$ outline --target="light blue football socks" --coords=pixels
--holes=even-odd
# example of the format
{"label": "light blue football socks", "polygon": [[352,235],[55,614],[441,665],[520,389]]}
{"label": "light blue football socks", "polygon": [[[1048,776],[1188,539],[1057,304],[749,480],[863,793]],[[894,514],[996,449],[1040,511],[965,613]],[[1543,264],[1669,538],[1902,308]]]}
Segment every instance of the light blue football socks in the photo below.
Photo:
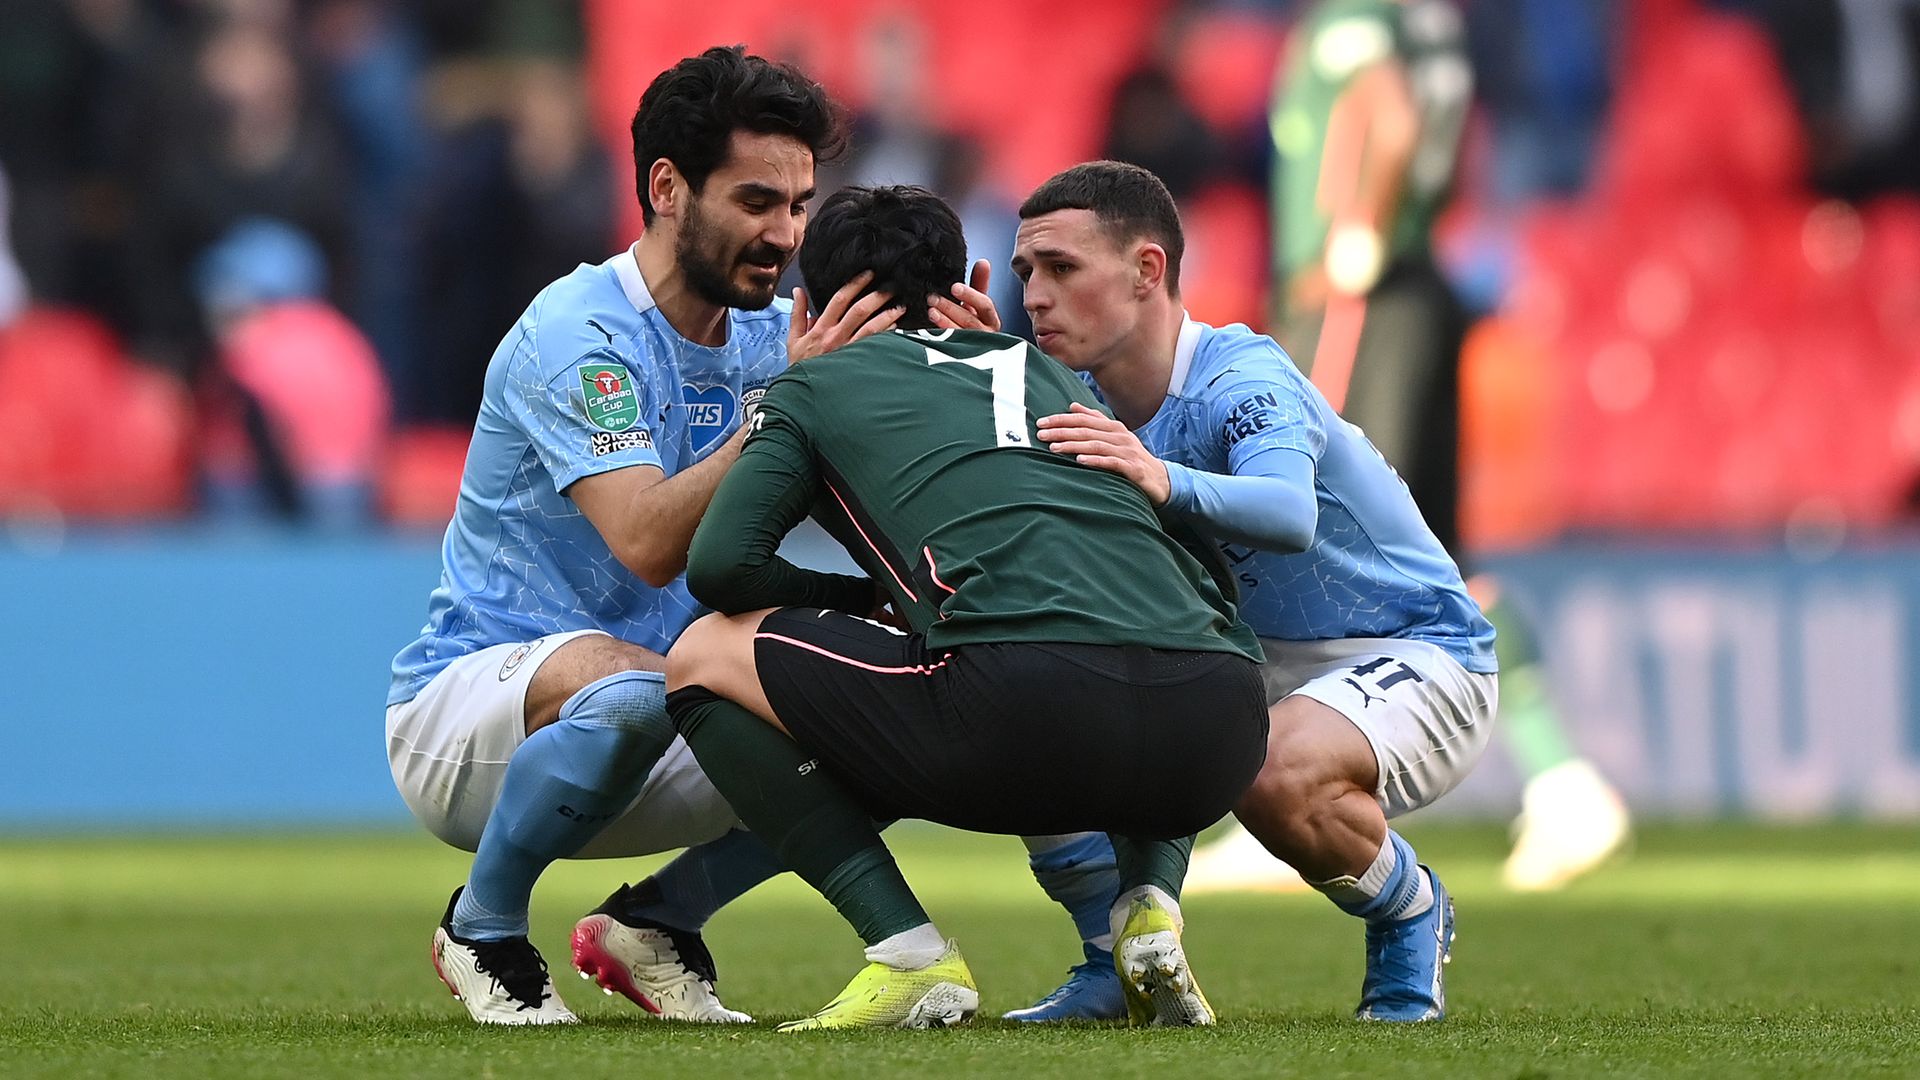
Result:
{"label": "light blue football socks", "polygon": [[651,770],[673,740],[674,731],[665,711],[664,677],[661,673],[630,671],[607,676],[581,689],[560,708],[558,721],[533,733],[512,755],[498,800],[483,830],[469,880],[454,909],[450,927],[457,936],[471,941],[527,936],[529,900],[536,880],[552,862],[575,854],[636,799]]}

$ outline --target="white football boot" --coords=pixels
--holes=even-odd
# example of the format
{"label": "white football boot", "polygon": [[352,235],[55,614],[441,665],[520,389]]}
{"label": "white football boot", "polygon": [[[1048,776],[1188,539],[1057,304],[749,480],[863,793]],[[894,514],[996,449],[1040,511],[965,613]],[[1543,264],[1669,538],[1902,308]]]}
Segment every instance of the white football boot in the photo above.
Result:
{"label": "white football boot", "polygon": [[578,1021],[557,995],[544,960],[525,936],[493,941],[473,941],[457,937],[449,926],[461,889],[456,889],[441,924],[433,936],[431,958],[437,974],[456,999],[463,1003],[476,1023],[516,1025],[572,1024]]}
{"label": "white football boot", "polygon": [[624,885],[603,904],[576,924],[572,938],[572,959],[582,978],[594,980],[607,994],[619,993],[650,1014],[666,1019],[707,1023],[751,1023],[752,1016],[723,1006],[714,989],[717,974],[713,959],[699,933],[676,929],[634,914],[633,888]]}
{"label": "white football boot", "polygon": [[1509,889],[1526,892],[1554,890],[1595,869],[1626,847],[1631,837],[1629,814],[1619,795],[1590,764],[1578,758],[1550,768],[1529,780],[1524,790],[1521,816],[1516,821],[1517,840],[1503,868],[1503,881]]}

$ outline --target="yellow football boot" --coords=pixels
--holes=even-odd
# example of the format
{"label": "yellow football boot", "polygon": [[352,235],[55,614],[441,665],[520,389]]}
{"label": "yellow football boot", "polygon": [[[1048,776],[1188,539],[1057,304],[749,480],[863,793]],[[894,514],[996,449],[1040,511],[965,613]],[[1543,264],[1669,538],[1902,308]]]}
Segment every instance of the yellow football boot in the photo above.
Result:
{"label": "yellow football boot", "polygon": [[1132,899],[1127,917],[1114,945],[1115,962],[1126,997],[1130,1026],[1201,1026],[1214,1024],[1216,1015],[1192,976],[1180,939],[1180,929],[1173,916],[1146,893]]}
{"label": "yellow football boot", "polygon": [[915,970],[901,970],[870,962],[832,1002],[810,1017],[782,1024],[776,1030],[782,1032],[854,1028],[888,1028],[919,1029],[954,1026],[971,1018],[979,1006],[979,994],[973,978],[955,943],[949,941],[942,957],[929,967]]}

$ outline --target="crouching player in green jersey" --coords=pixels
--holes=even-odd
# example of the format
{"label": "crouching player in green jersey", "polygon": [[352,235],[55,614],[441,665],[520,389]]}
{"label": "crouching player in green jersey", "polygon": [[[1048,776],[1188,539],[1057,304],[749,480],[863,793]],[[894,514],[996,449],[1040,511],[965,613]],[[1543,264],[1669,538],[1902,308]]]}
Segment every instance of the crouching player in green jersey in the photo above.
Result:
{"label": "crouching player in green jersey", "polygon": [[[716,788],[789,867],[824,894],[865,939],[869,964],[832,1004],[782,1030],[872,1026],[927,1027],[963,1021],[979,1004],[969,969],[914,897],[874,827],[875,819],[922,818],[969,830],[1015,835],[1102,831],[1113,837],[1123,887],[1113,909],[1116,954],[1135,1023],[1209,1024],[1214,1018],[1182,954],[1177,900],[1194,832],[1223,816],[1262,765],[1267,722],[1255,639],[1200,556],[1165,532],[1149,502],[1129,481],[1049,452],[1037,437],[1036,418],[1096,400],[1083,382],[1015,337],[941,328],[913,298],[946,293],[967,269],[960,221],[938,197],[918,188],[849,188],[826,201],[800,260],[810,295],[825,295],[867,270],[875,287],[910,302],[898,328],[792,368],[769,386],[737,461],[695,535],[687,571],[692,594],[717,611],[688,628],[668,656],[669,713]],[[843,543],[870,579],[803,571],[776,556],[780,538],[810,513]],[[910,633],[869,620],[886,603]]]}

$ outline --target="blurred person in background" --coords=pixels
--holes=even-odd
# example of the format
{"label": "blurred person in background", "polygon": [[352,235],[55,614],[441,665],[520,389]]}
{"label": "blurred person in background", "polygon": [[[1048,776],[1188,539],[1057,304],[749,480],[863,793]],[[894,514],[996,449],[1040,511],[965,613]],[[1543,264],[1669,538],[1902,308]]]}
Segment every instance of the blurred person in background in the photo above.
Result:
{"label": "blurred person in background", "polygon": [[528,57],[494,63],[490,83],[464,105],[472,114],[454,122],[430,163],[421,205],[422,296],[417,373],[402,395],[404,415],[415,422],[466,423],[480,404],[484,371],[472,358],[489,353],[498,327],[512,322],[530,294],[606,248],[614,232],[614,184],[611,163],[589,129],[577,66],[556,57]]}
{"label": "blurred person in background", "polygon": [[1748,11],[1767,29],[1799,106],[1813,152],[1812,181],[1822,192],[1855,202],[1890,192],[1920,193],[1920,0],[1722,0],[1722,5]]}
{"label": "blurred person in background", "polygon": [[192,41],[192,14],[182,6],[134,0],[10,0],[0,24],[0,153],[13,177],[16,252],[37,296],[49,304],[86,307],[161,360],[171,356],[158,348],[142,317],[164,306],[144,299],[158,289],[172,298],[169,314],[193,324],[191,297],[180,287],[182,267],[164,281],[138,272],[145,224],[136,211],[154,185],[163,150],[183,132]]}
{"label": "blurred person in background", "polygon": [[1136,164],[1160,177],[1177,201],[1190,200],[1219,175],[1224,164],[1224,150],[1205,121],[1181,94],[1177,81],[1161,62],[1151,61],[1124,74],[1114,91],[1101,153],[1102,158]]}
{"label": "blurred person in background", "polygon": [[863,35],[860,68],[866,83],[866,106],[853,117],[845,183],[860,186],[897,185],[929,186],[935,176],[941,136],[929,121],[928,66],[925,26],[913,14],[901,12],[876,19]]}
{"label": "blurred person in background", "polygon": [[[969,265],[1003,265],[1010,259],[1018,222],[1017,207],[988,176],[985,150],[976,139],[962,135],[949,135],[940,139],[935,159],[935,170],[931,187],[959,214],[968,246]],[[986,290],[995,308],[1002,313],[1001,332],[1030,339],[1031,325],[1022,306],[1018,280],[1008,273],[992,278]]]}
{"label": "blurred person in background", "polygon": [[183,372],[195,372],[210,351],[191,296],[192,266],[201,253],[245,218],[268,217],[292,225],[318,244],[329,271],[339,273],[343,259],[345,181],[335,129],[323,106],[309,94],[304,73],[284,20],[274,17],[278,5],[234,5],[251,16],[216,19],[192,55],[191,80],[179,128],[153,134],[160,142],[156,179],[140,200],[136,272],[145,284],[139,294],[144,346]]}
{"label": "blurred person in background", "polygon": [[419,228],[413,227],[421,171],[433,136],[420,101],[427,76],[427,49],[411,12],[395,0],[326,0],[312,8],[307,24],[321,77],[318,83],[339,123],[344,169],[350,183],[345,203],[345,244],[351,272],[346,275],[345,308],[375,347],[397,396],[417,388],[418,313],[420,309]]}
{"label": "blurred person in background", "polygon": [[14,255],[11,238],[11,194],[4,165],[0,165],[0,329],[10,325],[26,308],[30,300],[28,285]]}
{"label": "blurred person in background", "polygon": [[216,347],[214,406],[205,428],[204,480],[209,509],[223,517],[275,516],[329,528],[364,526],[373,522],[373,489],[391,413],[386,379],[369,342],[349,320],[325,300],[326,264],[316,242],[291,226],[271,219],[248,219],[235,226],[198,260],[194,283]]}
{"label": "blurred person in background", "polygon": [[[1459,12],[1443,0],[1322,0],[1304,13],[1282,62],[1271,115],[1278,338],[1343,417],[1361,428],[1402,477],[1434,534],[1457,556],[1458,360],[1466,319],[1433,257],[1432,230],[1451,186],[1473,84]],[[1628,818],[1618,794],[1573,748],[1558,722],[1531,639],[1489,578],[1474,584],[1499,632],[1502,720],[1507,746],[1527,779],[1517,840],[1503,873],[1508,886],[1525,890],[1555,888],[1599,865],[1628,842]],[[1237,827],[1196,852],[1188,887],[1196,891],[1299,888],[1299,877]]]}
{"label": "blurred person in background", "polygon": [[1528,199],[1577,196],[1586,187],[1612,95],[1615,6],[1613,0],[1474,0],[1464,11],[1472,57],[1474,95],[1491,120],[1495,160],[1492,177],[1498,202],[1515,210]]}

